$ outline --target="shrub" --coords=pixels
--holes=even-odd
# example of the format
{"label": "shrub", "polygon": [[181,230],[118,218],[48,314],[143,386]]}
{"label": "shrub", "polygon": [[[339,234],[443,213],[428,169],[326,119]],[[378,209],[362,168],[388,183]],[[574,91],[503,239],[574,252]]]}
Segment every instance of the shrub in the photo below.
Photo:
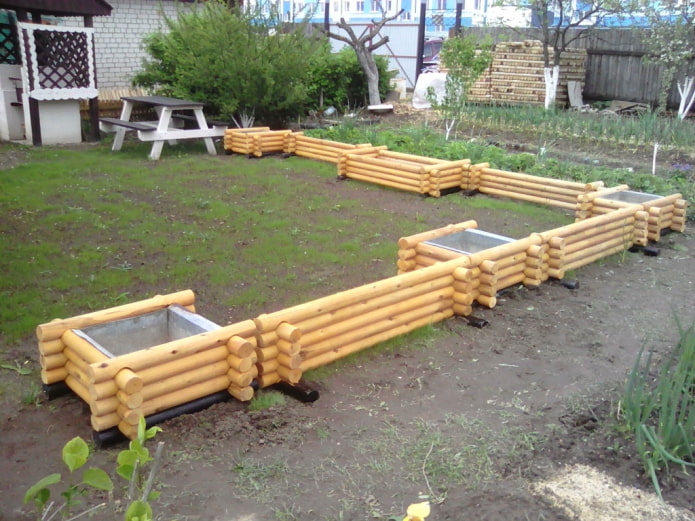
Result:
{"label": "shrub", "polygon": [[220,2],[207,2],[194,11],[179,11],[176,19],[166,18],[168,32],[150,34],[144,42],[150,56],[134,79],[134,84],[150,88],[162,94],[205,102],[210,115],[230,119],[235,115],[255,113],[256,118],[272,126],[277,126],[304,110],[307,99],[307,79],[309,75],[311,58],[321,45],[319,39],[306,35],[307,24],[284,24],[276,11],[266,16],[261,9],[229,8]]}
{"label": "shrub", "polygon": [[[348,110],[368,105],[368,89],[366,76],[353,50],[347,47],[334,54],[330,49],[330,44],[326,41],[321,51],[313,56],[308,92],[311,108],[333,106],[342,110]],[[388,61],[385,57],[375,56],[376,62],[379,72],[379,89],[382,99],[389,90],[390,75],[388,71]]]}

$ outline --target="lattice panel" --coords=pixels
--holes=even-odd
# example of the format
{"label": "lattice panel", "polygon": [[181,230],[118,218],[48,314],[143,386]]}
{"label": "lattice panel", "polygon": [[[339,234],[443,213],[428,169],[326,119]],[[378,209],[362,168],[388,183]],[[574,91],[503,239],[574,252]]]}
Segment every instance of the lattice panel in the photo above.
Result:
{"label": "lattice panel", "polygon": [[85,33],[45,31],[38,30],[34,32],[36,44],[36,57],[40,72],[39,84],[40,88],[49,89],[58,88],[63,89],[88,87],[90,83],[87,37]]}
{"label": "lattice panel", "polygon": [[8,64],[12,64],[12,65],[21,63],[19,57],[20,55],[18,51],[19,50],[14,26],[6,23],[0,23],[0,63]]}

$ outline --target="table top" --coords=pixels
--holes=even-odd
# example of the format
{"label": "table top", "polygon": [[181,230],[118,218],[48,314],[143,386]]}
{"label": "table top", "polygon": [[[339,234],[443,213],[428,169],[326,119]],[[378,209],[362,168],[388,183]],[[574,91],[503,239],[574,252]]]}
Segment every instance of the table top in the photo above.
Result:
{"label": "table top", "polygon": [[131,97],[121,97],[122,100],[127,101],[155,106],[164,106],[172,108],[178,108],[185,107],[187,108],[202,107],[205,103],[162,96],[133,96]]}

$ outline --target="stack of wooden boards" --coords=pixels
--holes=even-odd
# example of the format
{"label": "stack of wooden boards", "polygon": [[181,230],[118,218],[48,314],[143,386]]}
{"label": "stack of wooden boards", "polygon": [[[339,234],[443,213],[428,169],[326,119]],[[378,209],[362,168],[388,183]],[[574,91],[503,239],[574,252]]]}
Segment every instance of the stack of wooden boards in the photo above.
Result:
{"label": "stack of wooden boards", "polygon": [[[545,88],[543,46],[540,41],[528,40],[520,42],[499,43],[494,46],[492,64],[476,81],[471,87],[468,100],[477,103],[487,103],[491,102],[515,105],[545,105]],[[575,81],[584,84],[585,72],[586,51],[581,49],[571,49],[562,53],[560,60],[560,76],[555,104],[563,107],[569,105],[568,82]],[[549,48],[551,64],[553,50]]]}
{"label": "stack of wooden boards", "polygon": [[470,254],[426,243],[433,239],[477,228],[477,223],[471,220],[399,239],[398,275],[216,329],[111,358],[75,333],[76,329],[135,317],[176,304],[194,312],[194,294],[189,290],[40,325],[37,334],[44,385],[64,382],[90,406],[92,426],[96,433],[116,427],[127,437],[135,437],[138,420],[207,395],[225,390],[240,401],[252,399],[254,382],[260,388],[279,383],[297,384],[307,371],[412,330],[456,315],[469,316],[475,303],[493,308],[498,291],[517,284],[536,286],[550,278],[563,278],[567,272],[628,248],[659,240],[663,228],[684,231],[687,204],[678,193],[664,197],[627,191],[627,185],[607,189],[602,182],[585,184],[554,180],[493,169],[486,164],[471,165],[469,160],[447,161],[397,153],[367,144],[351,145],[308,137],[296,132],[258,129],[252,132],[235,132],[224,142],[245,154],[284,152],[338,164],[339,175],[436,196],[450,182],[455,187],[575,210],[576,222],[552,230],[542,231]]}

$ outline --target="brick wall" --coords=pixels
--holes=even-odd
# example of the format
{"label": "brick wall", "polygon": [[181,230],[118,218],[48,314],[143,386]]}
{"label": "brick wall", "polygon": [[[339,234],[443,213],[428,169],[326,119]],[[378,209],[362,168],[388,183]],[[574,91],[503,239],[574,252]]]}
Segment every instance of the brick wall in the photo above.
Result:
{"label": "brick wall", "polygon": [[[116,91],[122,92],[124,88],[130,87],[133,75],[140,69],[143,59],[147,57],[143,47],[143,39],[146,34],[162,30],[165,26],[163,15],[175,18],[177,14],[177,9],[191,9],[193,5],[172,0],[108,0],[113,9],[111,16],[98,16],[94,18],[97,75],[100,94],[100,98],[109,98],[109,92]],[[64,18],[62,24],[82,26],[82,19]]]}

